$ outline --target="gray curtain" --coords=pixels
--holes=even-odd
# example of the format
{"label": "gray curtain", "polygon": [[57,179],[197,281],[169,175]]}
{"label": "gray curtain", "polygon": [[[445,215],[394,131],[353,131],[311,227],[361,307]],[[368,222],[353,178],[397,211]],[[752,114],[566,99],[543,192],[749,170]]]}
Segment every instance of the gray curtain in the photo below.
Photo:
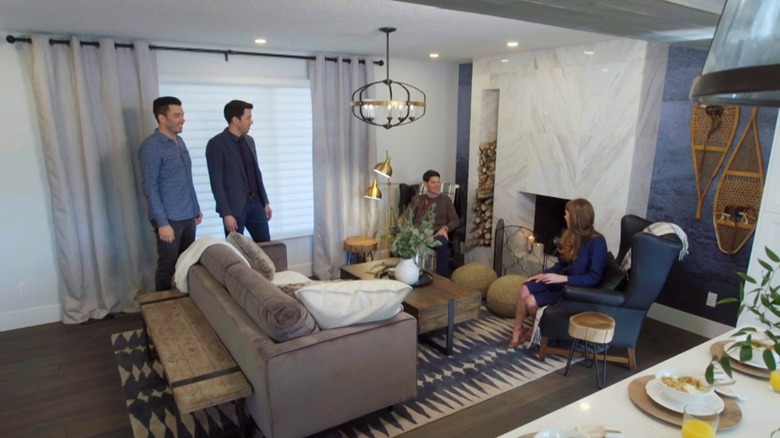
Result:
{"label": "gray curtain", "polygon": [[356,57],[350,58],[351,63],[326,61],[319,55],[316,60],[309,62],[309,75],[312,93],[314,182],[314,230],[313,273],[321,279],[339,278],[339,267],[345,262],[343,246],[344,238],[353,235],[376,236],[376,202],[363,198],[362,193],[374,179],[373,167],[376,163],[375,137],[368,131],[373,128],[352,116],[350,104],[352,91],[373,81],[373,68],[369,60],[361,65]]}
{"label": "gray curtain", "polygon": [[137,310],[134,298],[142,290],[152,290],[155,261],[155,242],[150,224],[146,220],[146,208],[138,180],[137,151],[140,141],[156,127],[151,111],[152,102],[158,92],[156,64],[147,43],[134,43],[135,48],[115,48],[113,40],[99,40],[99,47],[81,46],[79,38],[71,38],[69,45],[50,45],[47,36],[33,36],[33,42],[24,47],[28,57],[29,76],[32,86],[50,190],[63,323],[79,323],[91,318],[101,318],[112,312]]}

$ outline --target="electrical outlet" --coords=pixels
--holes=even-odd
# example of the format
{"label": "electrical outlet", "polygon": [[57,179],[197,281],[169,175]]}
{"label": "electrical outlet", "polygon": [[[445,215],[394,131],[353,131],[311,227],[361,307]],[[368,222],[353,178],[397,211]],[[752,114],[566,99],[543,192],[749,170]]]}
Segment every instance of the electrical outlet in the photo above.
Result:
{"label": "electrical outlet", "polygon": [[29,295],[29,290],[27,282],[23,281],[22,281],[17,284],[17,287],[19,296],[25,296]]}
{"label": "electrical outlet", "polygon": [[718,297],[716,293],[712,292],[708,292],[707,300],[706,301],[706,305],[711,307],[715,307],[717,303]]}

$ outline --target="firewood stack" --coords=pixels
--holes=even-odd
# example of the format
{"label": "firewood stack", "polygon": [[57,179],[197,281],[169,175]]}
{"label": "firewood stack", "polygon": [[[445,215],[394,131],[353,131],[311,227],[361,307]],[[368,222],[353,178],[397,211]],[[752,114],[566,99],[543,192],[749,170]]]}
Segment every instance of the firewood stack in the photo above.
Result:
{"label": "firewood stack", "polygon": [[474,214],[474,225],[471,230],[471,237],[468,242],[469,246],[490,246],[492,242],[492,232],[493,202],[495,179],[496,153],[496,141],[479,144],[479,151],[478,186],[476,190],[476,200],[472,207],[472,211]]}

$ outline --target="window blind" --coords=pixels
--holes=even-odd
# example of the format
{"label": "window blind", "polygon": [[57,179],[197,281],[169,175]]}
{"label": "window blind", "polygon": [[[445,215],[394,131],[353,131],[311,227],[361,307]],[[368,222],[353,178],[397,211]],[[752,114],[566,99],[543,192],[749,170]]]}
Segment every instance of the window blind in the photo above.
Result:
{"label": "window blind", "polygon": [[313,235],[312,121],[310,87],[278,85],[193,83],[189,81],[160,80],[160,96],[174,96],[180,99],[185,113],[185,122],[181,136],[185,141],[192,159],[194,184],[204,219],[198,230],[198,236],[224,237],[222,221],[216,211],[216,205],[211,191],[205,153],[207,141],[227,127],[223,114],[224,105],[231,100],[239,99],[253,104],[253,124],[248,134],[254,138],[257,147],[258,161],[274,216],[269,223],[272,240]]}

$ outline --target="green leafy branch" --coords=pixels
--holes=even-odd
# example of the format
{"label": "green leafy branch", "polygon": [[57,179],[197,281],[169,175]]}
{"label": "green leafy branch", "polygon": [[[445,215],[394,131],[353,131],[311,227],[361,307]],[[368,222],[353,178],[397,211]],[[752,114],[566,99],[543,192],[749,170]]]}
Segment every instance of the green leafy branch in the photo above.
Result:
{"label": "green leafy branch", "polygon": [[442,244],[440,241],[435,240],[433,226],[435,215],[434,205],[430,205],[419,225],[414,225],[414,208],[407,208],[404,213],[400,216],[397,227],[390,228],[391,252],[400,257],[406,259],[415,257],[417,255],[426,256],[433,253],[432,249]]}
{"label": "green leafy branch", "polygon": [[[762,358],[768,369],[773,370],[777,369],[777,365],[773,351],[780,355],[780,285],[772,286],[775,274],[780,268],[780,257],[766,246],[765,252],[769,261],[758,259],[763,271],[760,283],[746,273],[737,273],[743,281],[740,286],[738,299],[732,297],[719,300],[717,304],[739,302],[738,316],[746,309],[755,315],[760,323],[767,328],[761,330],[751,327],[742,328],[731,337],[741,337],[746,336],[744,340],[736,342],[729,347],[730,350],[739,349],[739,362],[746,362],[752,359],[754,350],[761,351]],[[716,363],[721,365],[724,371],[731,377],[730,357],[726,354],[719,358],[713,357],[705,372],[705,378],[711,384],[714,380],[714,367]],[[765,336],[765,340],[757,341],[752,338],[757,334]],[[748,285],[756,286],[746,292]]]}

